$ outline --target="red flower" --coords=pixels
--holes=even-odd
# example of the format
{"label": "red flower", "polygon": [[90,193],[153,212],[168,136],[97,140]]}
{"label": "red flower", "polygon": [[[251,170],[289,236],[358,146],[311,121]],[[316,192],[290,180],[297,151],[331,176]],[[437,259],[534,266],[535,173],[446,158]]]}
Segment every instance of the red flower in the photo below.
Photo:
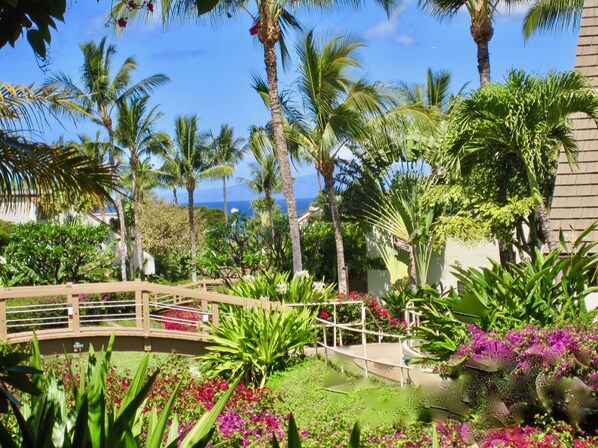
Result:
{"label": "red flower", "polygon": [[319,316],[322,319],[328,319],[329,315],[328,311],[325,309],[323,310],[322,310]]}
{"label": "red flower", "polygon": [[154,10],[154,6],[152,2],[148,2],[147,5],[147,9],[151,12],[155,11]]}
{"label": "red flower", "polygon": [[118,26],[122,28],[126,27],[127,23],[127,19],[125,18],[119,18],[117,24],[118,22]]}
{"label": "red flower", "polygon": [[254,36],[255,35],[259,32],[260,26],[260,22],[257,22],[249,29],[250,35]]}
{"label": "red flower", "polygon": [[130,0],[128,4],[128,5],[131,9],[135,9],[137,6],[137,5],[134,0]]}

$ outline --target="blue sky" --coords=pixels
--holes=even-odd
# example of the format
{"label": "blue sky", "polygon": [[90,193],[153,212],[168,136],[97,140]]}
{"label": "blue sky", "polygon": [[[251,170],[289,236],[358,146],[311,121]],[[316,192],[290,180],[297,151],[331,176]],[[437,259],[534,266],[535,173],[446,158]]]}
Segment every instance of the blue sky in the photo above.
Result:
{"label": "blue sky", "polygon": [[[252,73],[264,74],[262,49],[248,31],[253,24],[248,15],[223,20],[219,24],[197,23],[162,28],[159,23],[129,23],[122,37],[111,34],[110,40],[117,46],[118,54],[114,62],[119,65],[127,55],[135,55],[139,68],[135,80],[156,73],[164,73],[172,79],[169,84],[157,90],[151,99],[165,113],[159,128],[171,132],[176,115],[198,113],[202,128],[217,132],[222,122],[232,125],[239,136],[246,136],[248,127],[253,124],[261,125],[268,121],[269,113],[250,86]],[[400,13],[389,21],[381,9],[371,2],[360,11],[350,11],[298,14],[304,29],[316,28],[316,34],[327,36],[345,33],[355,33],[368,45],[358,51],[365,71],[371,80],[423,82],[427,68],[450,70],[454,75],[454,90],[469,82],[469,88],[478,88],[476,49],[469,33],[469,17],[464,13],[457,15],[452,21],[441,23],[417,10],[417,1],[408,0]],[[77,79],[82,58],[78,43],[99,38],[110,33],[105,17],[110,5],[107,0],[82,0],[69,4],[65,23],[59,25],[53,36],[48,67],[41,69],[26,41],[21,40],[15,49],[4,47],[0,52],[0,65],[3,69],[3,80],[14,83],[41,83],[50,73],[62,71]],[[489,46],[493,80],[501,80],[510,68],[517,68],[540,74],[552,69],[567,70],[573,67],[577,37],[573,32],[535,36],[525,44],[521,34],[523,11],[519,9],[499,15],[495,23],[495,35]],[[62,126],[54,124],[45,129],[42,138],[52,141],[62,134],[68,139],[81,132],[94,133],[95,127],[84,123],[73,124],[65,121]],[[280,70],[280,88],[291,86],[297,68],[293,64],[286,73]],[[247,162],[239,167],[237,175],[244,176],[248,174]],[[218,190],[218,184],[206,183],[201,188]],[[314,171],[307,166],[300,169],[298,176]],[[295,52],[291,42],[291,55],[295,61]]]}

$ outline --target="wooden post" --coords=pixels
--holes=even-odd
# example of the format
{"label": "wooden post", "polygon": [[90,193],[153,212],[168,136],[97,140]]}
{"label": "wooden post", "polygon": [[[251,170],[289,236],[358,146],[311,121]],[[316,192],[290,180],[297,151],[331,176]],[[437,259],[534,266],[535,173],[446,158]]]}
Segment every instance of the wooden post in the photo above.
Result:
{"label": "wooden post", "polygon": [[219,306],[218,304],[213,302],[212,305],[212,323],[215,327],[219,327]]}
{"label": "wooden post", "polygon": [[[69,293],[67,296],[68,318],[68,327],[71,332],[76,336],[80,334],[80,320],[79,299],[79,295],[74,295]],[[67,287],[70,288],[74,285],[71,283],[67,283]]]}
{"label": "wooden post", "polygon": [[7,339],[8,334],[7,323],[6,306],[6,302],[3,298],[0,301],[0,339],[4,341],[8,340]]}
{"label": "wooden post", "polygon": [[135,327],[138,329],[143,329],[143,304],[142,289],[135,289],[135,318],[136,322]]}
{"label": "wooden post", "polygon": [[149,337],[150,329],[150,312],[149,293],[146,291],[142,291],[142,308],[143,312],[142,321],[143,332],[145,337]]}
{"label": "wooden post", "polygon": [[270,301],[269,302],[269,297],[265,296],[263,296],[260,298],[262,307],[264,310],[271,310]]}

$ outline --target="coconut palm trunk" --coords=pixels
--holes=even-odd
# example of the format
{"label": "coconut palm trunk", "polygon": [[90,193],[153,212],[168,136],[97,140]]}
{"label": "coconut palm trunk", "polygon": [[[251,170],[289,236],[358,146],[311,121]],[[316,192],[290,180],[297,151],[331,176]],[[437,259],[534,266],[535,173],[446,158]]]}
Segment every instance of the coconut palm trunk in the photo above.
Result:
{"label": "coconut palm trunk", "polygon": [[112,119],[106,114],[104,120],[104,125],[108,132],[109,138],[109,147],[108,152],[109,162],[112,168],[114,175],[115,202],[119,224],[119,230],[120,236],[119,245],[121,274],[121,281],[127,281],[127,271],[126,262],[127,258],[125,218],[124,211],[118,178],[114,153],[115,148],[114,143],[115,138],[114,131],[112,127]]}
{"label": "coconut palm trunk", "polygon": [[[143,255],[142,238],[140,225],[139,196],[139,191],[137,177],[137,160],[133,160],[131,166],[131,172],[133,184],[134,226],[135,224],[135,236],[137,263],[140,274],[140,279],[145,281],[145,275],[143,267],[144,256]],[[132,272],[132,277],[135,275]]]}
{"label": "coconut palm trunk", "polygon": [[178,205],[177,189],[175,186],[173,189],[173,193],[174,203],[177,207]]}
{"label": "coconut palm trunk", "polygon": [[228,223],[228,212],[227,197],[227,193],[226,176],[222,176],[223,186],[223,206],[225,223]]}
{"label": "coconut palm trunk", "polygon": [[345,263],[344,248],[340,215],[334,185],[335,182],[332,174],[334,167],[333,163],[331,168],[328,173],[323,173],[325,191],[327,196],[332,217],[332,222],[335,240],[336,249],[337,265],[338,287],[339,293],[344,294],[348,294],[348,280],[347,271]]}
{"label": "coconut palm trunk", "polygon": [[275,240],[276,234],[274,224],[273,213],[274,201],[269,192],[266,192],[265,197],[266,205],[267,207],[268,221],[271,228],[272,243],[273,245]]}
{"label": "coconut palm trunk", "polygon": [[266,67],[272,124],[276,150],[276,154],[280,170],[283,188],[283,194],[286,202],[292,248],[292,254],[293,268],[294,272],[298,272],[302,270],[301,248],[300,241],[300,234],[294,190],[288,151],[284,131],[283,119],[277,84],[277,59],[275,47],[275,41],[270,39],[265,39],[262,41],[264,48],[264,59]]}
{"label": "coconut palm trunk", "polygon": [[196,236],[194,218],[194,192],[195,186],[193,181],[187,181],[188,201],[188,210],[190,230],[191,248],[191,265],[192,281],[195,282],[197,281],[196,263],[197,253]]}
{"label": "coconut palm trunk", "polygon": [[472,22],[470,30],[474,41],[477,47],[477,53],[478,69],[480,81],[480,86],[482,87],[489,83],[491,79],[489,49],[489,43],[493,36],[494,31],[490,17],[483,17],[479,23]]}
{"label": "coconut palm trunk", "polygon": [[545,204],[542,202],[537,204],[535,208],[536,215],[539,221],[542,233],[544,240],[547,245],[549,250],[551,251],[559,248],[559,245],[556,240],[553,232],[551,227],[550,216],[549,212]]}

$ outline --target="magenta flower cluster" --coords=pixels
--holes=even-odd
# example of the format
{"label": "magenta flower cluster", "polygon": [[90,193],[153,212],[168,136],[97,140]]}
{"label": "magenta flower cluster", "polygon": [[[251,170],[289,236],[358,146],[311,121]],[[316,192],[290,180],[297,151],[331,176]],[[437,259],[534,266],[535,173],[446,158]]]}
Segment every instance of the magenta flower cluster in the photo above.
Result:
{"label": "magenta flower cluster", "polygon": [[530,326],[520,330],[509,331],[505,333],[495,332],[485,332],[474,326],[470,326],[471,338],[467,344],[461,346],[452,357],[453,361],[462,360],[483,365],[499,363],[509,371],[516,375],[523,375],[543,373],[553,377],[579,377],[598,390],[598,327],[594,326],[586,327],[566,326],[553,328],[538,328]]}

